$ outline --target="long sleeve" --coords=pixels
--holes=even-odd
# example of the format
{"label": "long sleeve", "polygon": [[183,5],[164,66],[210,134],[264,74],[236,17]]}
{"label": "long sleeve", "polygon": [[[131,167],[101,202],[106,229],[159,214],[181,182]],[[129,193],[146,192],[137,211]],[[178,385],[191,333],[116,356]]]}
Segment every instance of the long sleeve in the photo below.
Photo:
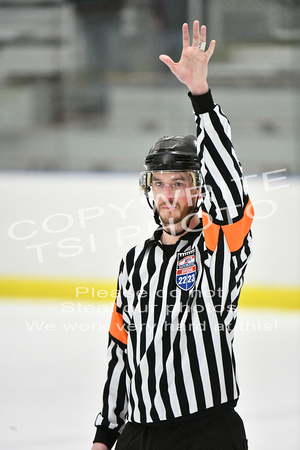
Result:
{"label": "long sleeve", "polygon": [[95,425],[97,429],[94,442],[100,442],[105,444],[110,448],[113,446],[124,426],[127,418],[127,404],[126,381],[127,347],[127,332],[124,325],[122,313],[118,305],[122,296],[122,282],[124,262],[121,262],[118,284],[118,296],[114,305],[109,332],[109,338],[107,354],[108,364],[107,377],[103,392],[102,405],[102,409],[96,418]]}
{"label": "long sleeve", "polygon": [[189,93],[194,110],[197,127],[197,144],[203,185],[202,190],[203,199],[202,206],[202,214],[204,225],[204,233],[209,249],[214,251],[219,237],[220,227],[225,235],[230,251],[236,251],[241,247],[246,236],[250,229],[253,217],[253,210],[246,190],[241,166],[231,142],[231,130],[229,121],[222,111],[219,105],[215,105],[210,90],[206,95],[194,96]]}

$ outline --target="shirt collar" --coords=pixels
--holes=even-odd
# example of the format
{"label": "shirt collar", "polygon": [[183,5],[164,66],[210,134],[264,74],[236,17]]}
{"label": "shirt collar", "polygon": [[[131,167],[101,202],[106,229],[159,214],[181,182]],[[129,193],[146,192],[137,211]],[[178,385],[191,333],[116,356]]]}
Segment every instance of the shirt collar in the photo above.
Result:
{"label": "shirt collar", "polygon": [[[188,242],[193,242],[199,235],[203,230],[202,220],[200,217],[200,222],[197,226],[187,233],[179,237],[179,238],[176,244],[178,244],[183,241]],[[149,238],[149,243],[153,243],[152,244],[161,246],[162,245],[160,241],[160,240],[162,233],[162,228],[158,227],[154,232],[150,239]]]}

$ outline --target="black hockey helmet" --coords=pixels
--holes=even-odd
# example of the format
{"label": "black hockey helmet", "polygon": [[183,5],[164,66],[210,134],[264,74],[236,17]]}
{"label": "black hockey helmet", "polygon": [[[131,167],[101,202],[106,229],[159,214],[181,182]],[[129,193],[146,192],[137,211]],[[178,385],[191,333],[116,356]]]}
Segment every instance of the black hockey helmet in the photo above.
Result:
{"label": "black hockey helmet", "polygon": [[200,170],[199,161],[197,156],[196,139],[192,134],[187,136],[165,136],[161,138],[153,145],[145,159],[145,167],[146,171],[181,171]]}
{"label": "black hockey helmet", "polygon": [[192,134],[187,136],[165,136],[160,138],[151,148],[145,159],[145,171],[141,172],[139,181],[140,187],[146,195],[150,190],[152,174],[154,172],[177,172],[190,172],[192,176],[195,186],[199,186],[200,180],[200,166],[197,151],[197,143],[196,139]]}

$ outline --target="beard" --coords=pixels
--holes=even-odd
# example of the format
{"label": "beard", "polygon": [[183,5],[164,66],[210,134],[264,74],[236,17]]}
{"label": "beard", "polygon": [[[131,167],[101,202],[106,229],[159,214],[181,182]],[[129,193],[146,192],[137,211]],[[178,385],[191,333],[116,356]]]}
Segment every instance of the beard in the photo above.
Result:
{"label": "beard", "polygon": [[188,220],[186,220],[187,217],[191,218],[195,209],[195,205],[191,206],[181,207],[178,205],[169,209],[170,208],[163,208],[166,204],[161,204],[163,205],[158,206],[157,211],[163,226],[168,229],[169,228],[174,229],[174,227],[178,228],[178,225],[180,225],[180,228],[183,229],[188,227]]}

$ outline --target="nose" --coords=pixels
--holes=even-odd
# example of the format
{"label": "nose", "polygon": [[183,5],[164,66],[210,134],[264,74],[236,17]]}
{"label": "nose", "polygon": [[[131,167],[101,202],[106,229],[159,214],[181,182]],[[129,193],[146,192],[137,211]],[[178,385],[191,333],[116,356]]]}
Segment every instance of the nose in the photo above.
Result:
{"label": "nose", "polygon": [[167,199],[174,198],[174,187],[169,185],[170,184],[165,184],[164,188],[164,192],[163,192],[165,196]]}

